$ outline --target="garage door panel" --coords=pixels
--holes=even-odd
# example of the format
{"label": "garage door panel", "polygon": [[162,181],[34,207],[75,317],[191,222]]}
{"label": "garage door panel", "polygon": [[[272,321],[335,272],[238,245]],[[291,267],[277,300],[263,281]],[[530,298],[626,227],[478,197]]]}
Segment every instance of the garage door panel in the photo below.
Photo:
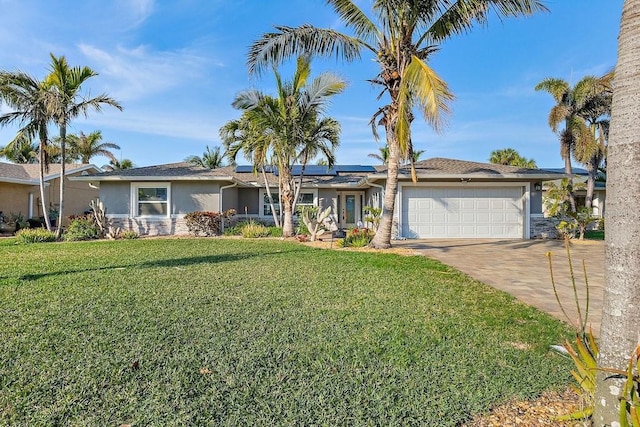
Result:
{"label": "garage door panel", "polygon": [[490,188],[475,187],[471,188],[448,188],[411,187],[402,189],[402,233],[403,237],[442,238],[451,237],[523,238],[524,213],[521,207],[522,187]]}

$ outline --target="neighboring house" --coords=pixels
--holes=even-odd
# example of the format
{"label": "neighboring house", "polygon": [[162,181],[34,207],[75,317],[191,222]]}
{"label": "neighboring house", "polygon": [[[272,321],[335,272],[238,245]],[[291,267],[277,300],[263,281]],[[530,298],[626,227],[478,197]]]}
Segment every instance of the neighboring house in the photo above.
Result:
{"label": "neighboring house", "polygon": [[[595,182],[592,204],[592,215],[598,217],[604,217],[605,213],[606,189],[606,182],[600,181]],[[576,206],[585,206],[586,193],[586,185],[588,174],[587,170],[580,168],[573,168],[572,171],[574,178],[574,182],[579,182],[584,184],[585,188],[579,189],[574,191]],[[563,173],[565,169],[555,168],[543,169],[550,172]],[[546,190],[543,184],[543,202],[546,196]],[[554,185],[560,185],[560,180],[554,180]],[[546,215],[546,208],[543,203],[543,211]]]}
{"label": "neighboring house", "polygon": [[[541,186],[543,181],[562,178],[562,174],[539,170],[439,158],[434,158],[415,163],[418,183],[412,183],[408,166],[401,167],[395,222],[395,233],[398,238],[531,238],[541,235],[539,230],[543,223]],[[87,182],[100,188],[100,197],[106,208],[107,215],[118,226],[144,234],[183,234],[187,232],[183,218],[185,214],[194,211],[221,211],[234,208],[240,218],[249,217],[270,221],[272,217],[262,176],[253,174],[251,166],[230,166],[212,170],[186,163],[176,163],[73,177],[72,181]],[[334,225],[341,228],[353,227],[364,220],[364,206],[381,207],[386,175],[385,166],[339,165],[332,167],[309,165],[305,171],[298,205],[332,206]],[[272,193],[277,194],[278,171],[274,168],[266,174]],[[295,167],[293,175],[299,175],[301,168]]]}
{"label": "neighboring house", "polygon": [[[42,205],[40,201],[39,174],[39,164],[13,164],[0,162],[0,210],[6,214],[13,213],[22,213],[26,219],[43,217]],[[88,210],[90,201],[98,197],[98,189],[85,182],[70,181],[69,178],[90,174],[95,174],[102,171],[98,167],[90,164],[67,164],[66,170],[64,215],[79,215]],[[59,203],[60,164],[51,164],[45,175],[45,198],[48,208],[57,210]]]}

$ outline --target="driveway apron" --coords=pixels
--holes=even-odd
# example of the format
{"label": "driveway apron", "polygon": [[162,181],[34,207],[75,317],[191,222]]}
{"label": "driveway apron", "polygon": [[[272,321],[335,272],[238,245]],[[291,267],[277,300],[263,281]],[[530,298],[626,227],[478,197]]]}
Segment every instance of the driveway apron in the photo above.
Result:
{"label": "driveway apron", "polygon": [[[563,321],[567,321],[556,300],[551,281],[547,253],[551,252],[554,277],[559,296],[572,323],[577,324],[579,316],[574,299],[574,293],[566,250],[563,241],[555,240],[532,240],[426,239],[413,239],[393,242],[393,246],[413,250],[417,254],[436,259],[459,270],[480,281],[512,295],[521,301],[542,310]],[[599,334],[603,300],[604,278],[604,242],[594,241],[575,242],[570,243],[570,250],[578,296],[583,314],[586,306],[586,295],[584,275],[582,265],[585,260],[589,287],[589,311],[588,322],[592,327],[595,334]]]}

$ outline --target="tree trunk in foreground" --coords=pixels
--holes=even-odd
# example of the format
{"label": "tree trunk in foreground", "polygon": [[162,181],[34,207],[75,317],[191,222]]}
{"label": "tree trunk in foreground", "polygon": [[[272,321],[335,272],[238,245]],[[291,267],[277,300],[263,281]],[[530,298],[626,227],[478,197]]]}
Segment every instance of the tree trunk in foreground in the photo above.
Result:
{"label": "tree trunk in foreground", "polygon": [[[619,39],[618,58],[615,74],[608,162],[605,275],[605,290],[600,343],[599,367],[625,369],[632,352],[639,340],[640,324],[640,172],[640,72],[640,0],[626,0],[623,9]],[[599,371],[597,376],[595,410],[593,420],[595,426],[618,425],[619,416],[618,411],[622,380],[606,379],[609,374]]]}
{"label": "tree trunk in foreground", "polygon": [[394,139],[396,134],[390,129],[386,129],[387,137],[387,144],[389,151],[389,155],[387,163],[387,177],[383,202],[383,210],[379,227],[370,245],[374,248],[381,249],[386,249],[391,247],[391,240],[395,202],[398,188],[399,150],[398,143]]}

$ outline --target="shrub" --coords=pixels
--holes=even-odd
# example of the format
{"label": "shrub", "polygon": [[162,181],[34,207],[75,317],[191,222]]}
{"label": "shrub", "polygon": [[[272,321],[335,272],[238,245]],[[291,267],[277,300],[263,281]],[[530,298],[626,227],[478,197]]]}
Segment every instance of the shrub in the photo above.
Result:
{"label": "shrub", "polygon": [[374,237],[374,232],[366,228],[355,228],[348,231],[345,238],[340,240],[339,246],[344,247],[364,247],[368,245]]}
{"label": "shrub", "polygon": [[221,235],[222,225],[223,221],[228,222],[235,213],[235,210],[231,209],[223,212],[197,211],[185,215],[185,221],[190,234],[197,236],[202,234],[206,236]]}
{"label": "shrub", "polygon": [[126,230],[122,232],[119,235],[120,238],[130,240],[137,239],[139,238],[139,234],[136,232],[132,230]]}
{"label": "shrub", "polygon": [[274,226],[269,226],[268,229],[269,236],[274,237],[281,237],[283,236],[283,232],[282,228]]}
{"label": "shrub", "polygon": [[265,237],[269,236],[269,228],[264,225],[257,222],[253,220],[246,221],[241,227],[241,235],[245,238],[256,238]]}
{"label": "shrub", "polygon": [[234,226],[225,227],[223,234],[225,236],[241,236],[242,234],[242,226],[246,223],[244,222],[240,222],[233,225]]}
{"label": "shrub", "polygon": [[296,227],[295,231],[296,235],[309,235],[309,230],[307,226],[304,222],[305,221],[299,221]]}
{"label": "shrub", "polygon": [[30,243],[35,243],[52,242],[56,240],[56,236],[55,233],[49,231],[44,228],[29,228],[27,229],[21,229],[16,235],[18,242],[27,244]]}
{"label": "shrub", "polygon": [[63,238],[67,241],[77,241],[97,239],[100,237],[100,233],[96,224],[92,217],[86,216],[79,216],[72,220],[66,230]]}

